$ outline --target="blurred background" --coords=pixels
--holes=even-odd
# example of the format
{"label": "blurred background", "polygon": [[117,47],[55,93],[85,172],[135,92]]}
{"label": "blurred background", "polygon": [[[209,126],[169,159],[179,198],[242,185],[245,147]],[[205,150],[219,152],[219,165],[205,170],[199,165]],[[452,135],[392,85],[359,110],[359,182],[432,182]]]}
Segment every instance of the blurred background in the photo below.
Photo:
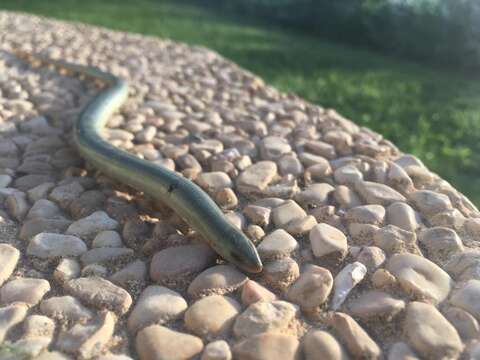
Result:
{"label": "blurred background", "polygon": [[0,0],[0,9],[29,12],[66,20],[74,20],[120,30],[167,37],[178,41],[206,46],[262,77],[269,83],[284,91],[295,93],[314,103],[334,108],[357,123],[372,128],[394,142],[402,151],[416,154],[430,167],[480,205],[480,109],[480,0],[195,0],[54,0]]}

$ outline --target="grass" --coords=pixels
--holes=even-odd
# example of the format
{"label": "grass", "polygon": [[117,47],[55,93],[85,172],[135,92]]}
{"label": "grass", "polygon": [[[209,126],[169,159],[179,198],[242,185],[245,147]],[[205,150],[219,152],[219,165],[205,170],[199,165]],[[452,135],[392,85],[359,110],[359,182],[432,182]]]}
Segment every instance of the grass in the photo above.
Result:
{"label": "grass", "polygon": [[480,192],[475,191],[480,185],[480,83],[468,76],[448,72],[389,58],[364,50],[336,44],[288,31],[253,20],[230,15],[177,0],[138,0],[134,1],[96,0],[34,0],[1,0],[0,8],[28,12],[68,20],[74,20],[121,30],[166,37],[192,44],[199,44],[213,49],[247,69],[259,75],[281,90],[295,93],[315,103],[334,108],[357,123],[367,126],[379,132],[399,146],[401,150],[416,154],[431,168],[469,196],[475,203],[480,204]]}

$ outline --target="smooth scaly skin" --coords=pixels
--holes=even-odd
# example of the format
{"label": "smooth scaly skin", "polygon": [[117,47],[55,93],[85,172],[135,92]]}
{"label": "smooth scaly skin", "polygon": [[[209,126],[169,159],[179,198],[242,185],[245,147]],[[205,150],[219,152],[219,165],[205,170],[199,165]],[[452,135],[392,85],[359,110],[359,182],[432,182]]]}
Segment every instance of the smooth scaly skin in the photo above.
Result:
{"label": "smooth scaly skin", "polygon": [[74,139],[81,155],[104,173],[168,205],[190,225],[192,229],[199,233],[215,251],[225,259],[246,271],[255,273],[262,271],[262,264],[255,247],[247,237],[227,220],[223,213],[212,199],[200,188],[192,182],[163,167],[141,159],[117,148],[101,138],[100,133],[109,118],[124,102],[128,96],[128,82],[96,68],[73,64],[62,61],[47,59],[37,55],[31,58],[56,66],[100,80],[109,85],[93,98],[80,114],[75,126]]}

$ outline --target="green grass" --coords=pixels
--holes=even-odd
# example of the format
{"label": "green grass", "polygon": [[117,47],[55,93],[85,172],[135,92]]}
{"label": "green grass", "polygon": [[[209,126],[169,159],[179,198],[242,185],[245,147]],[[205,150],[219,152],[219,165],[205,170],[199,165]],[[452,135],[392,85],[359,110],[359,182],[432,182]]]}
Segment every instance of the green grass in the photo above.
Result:
{"label": "green grass", "polygon": [[393,141],[404,151],[416,154],[431,168],[464,192],[476,203],[480,205],[480,192],[475,191],[480,184],[480,83],[470,76],[451,73],[382,56],[363,50],[331,43],[236,16],[227,15],[180,1],[142,0],[131,1],[97,0],[34,0],[1,0],[0,8],[35,13],[63,19],[79,21],[121,30],[166,37],[192,44],[200,44],[215,50],[265,79],[282,90],[295,93],[315,103],[334,108],[356,122],[374,129]]}

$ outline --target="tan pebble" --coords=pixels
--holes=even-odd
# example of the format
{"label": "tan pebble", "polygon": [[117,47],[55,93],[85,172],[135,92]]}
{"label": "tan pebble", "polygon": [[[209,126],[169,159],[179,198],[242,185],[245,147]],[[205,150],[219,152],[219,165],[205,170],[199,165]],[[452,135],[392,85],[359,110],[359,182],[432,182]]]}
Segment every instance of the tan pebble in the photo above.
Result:
{"label": "tan pebble", "polygon": [[470,280],[463,284],[460,288],[454,292],[449,302],[454,305],[467,311],[480,320],[480,280]]}
{"label": "tan pebble", "polygon": [[368,291],[351,300],[348,304],[349,313],[353,316],[365,320],[380,318],[390,320],[405,308],[405,303],[403,300],[394,298],[389,294],[382,291],[372,290],[373,291]]}
{"label": "tan pebble", "polygon": [[316,257],[320,257],[328,255],[334,253],[339,253],[342,257],[346,255],[347,251],[347,239],[345,235],[341,231],[334,227],[325,223],[315,225],[310,232],[309,237],[313,252]]}
{"label": "tan pebble", "polygon": [[291,151],[291,147],[288,143],[286,139],[280,137],[272,136],[268,136],[263,139],[261,143],[260,148],[261,155],[263,160],[278,160],[283,155]]}
{"label": "tan pebble", "polygon": [[311,215],[309,215],[304,218],[295,220],[294,220],[285,226],[285,230],[289,233],[294,236],[301,236],[309,233],[314,226],[317,225],[317,221],[315,217]]}
{"label": "tan pebble", "polygon": [[318,360],[320,355],[323,360],[348,360],[349,358],[348,354],[341,344],[340,344],[336,338],[329,333],[323,330],[313,329],[306,334],[303,339],[303,351],[305,355],[305,360]]}
{"label": "tan pebble", "polygon": [[345,214],[345,219],[350,222],[355,223],[372,224],[377,226],[382,224],[384,220],[386,211],[384,207],[380,205],[363,205],[365,206],[360,206],[349,209]]}
{"label": "tan pebble", "polygon": [[408,231],[413,232],[420,226],[421,222],[419,214],[410,206],[403,202],[395,202],[390,205],[387,209],[387,221],[392,225],[394,225],[404,230]]}
{"label": "tan pebble", "polygon": [[391,346],[388,356],[388,360],[420,360],[420,359],[410,347],[406,343],[402,342],[397,342]]}
{"label": "tan pebble", "polygon": [[288,335],[272,333],[264,333],[253,336],[234,345],[232,350],[234,359],[245,360],[300,360],[299,342],[296,337]]}
{"label": "tan pebble", "polygon": [[466,251],[454,254],[444,265],[444,269],[456,279],[457,281],[475,279],[480,280],[480,251],[476,250],[466,250]]}
{"label": "tan pebble", "polygon": [[302,163],[301,163],[296,155],[295,155],[288,154],[283,156],[279,159],[278,164],[279,171],[281,175],[291,174],[295,176],[296,176],[300,175],[303,171],[304,169]]}
{"label": "tan pebble", "polygon": [[24,320],[23,327],[24,332],[23,336],[24,338],[41,337],[48,337],[52,340],[55,329],[55,325],[54,321],[49,318],[45,316],[39,315],[30,315]]}
{"label": "tan pebble", "polygon": [[206,270],[201,273],[193,280],[188,288],[188,294],[195,298],[200,296],[214,294],[218,294],[220,295],[232,292],[241,287],[248,279],[248,277],[231,266],[227,265],[217,265]]}
{"label": "tan pebble", "polygon": [[379,227],[371,224],[366,224],[352,223],[348,225],[348,231],[352,240],[355,245],[371,245],[372,239],[375,235],[379,229]]}
{"label": "tan pebble", "polygon": [[243,210],[243,211],[245,215],[251,222],[260,226],[267,226],[270,224],[271,210],[270,208],[266,207],[258,206],[251,204],[246,206]]}
{"label": "tan pebble", "polygon": [[288,290],[287,298],[294,303],[299,305],[304,310],[309,311],[322,304],[326,301],[333,287],[333,278],[329,270],[315,265],[308,265],[296,282],[292,284]]}
{"label": "tan pebble", "polygon": [[30,208],[27,200],[25,192],[15,191],[12,194],[8,195],[5,202],[5,206],[11,216],[15,219],[21,221],[26,215]]}
{"label": "tan pebble", "polygon": [[109,280],[118,285],[123,287],[127,287],[131,283],[144,283],[146,279],[147,275],[147,266],[144,261],[140,260],[135,260],[116,272],[110,276]]}
{"label": "tan pebble", "polygon": [[339,206],[340,208],[349,209],[361,205],[361,201],[357,194],[353,190],[348,187],[343,185],[338,185],[333,193],[333,197],[335,201]]}
{"label": "tan pebble", "polygon": [[195,336],[171,330],[163,326],[157,325],[152,325],[143,329],[137,334],[135,343],[138,355],[141,360],[188,360],[199,354],[203,349],[203,344],[201,339]]}
{"label": "tan pebble", "polygon": [[215,199],[216,203],[224,209],[231,209],[235,208],[238,204],[238,199],[236,195],[232,189],[228,188],[224,188],[222,189],[221,189],[215,193]]}
{"label": "tan pebble", "polygon": [[241,314],[236,319],[233,329],[235,336],[240,337],[249,337],[264,332],[285,332],[294,322],[298,312],[298,307],[285,301],[274,300],[276,301],[267,302],[263,301],[253,303]]}
{"label": "tan pebble", "polygon": [[305,190],[300,192],[295,196],[295,200],[302,206],[307,209],[316,207],[321,206],[328,205],[329,195],[334,191],[334,187],[327,183],[316,183],[308,186]]}
{"label": "tan pebble", "polygon": [[274,223],[277,228],[283,228],[292,221],[305,218],[307,215],[305,211],[293,200],[289,200],[272,209],[272,219]]}
{"label": "tan pebble", "polygon": [[379,359],[381,356],[381,350],[375,342],[361,326],[352,318],[346,314],[338,312],[332,314],[328,324],[331,325],[339,337],[341,342],[345,345],[351,354],[355,354],[356,356],[371,359]]}
{"label": "tan pebble", "polygon": [[232,356],[230,348],[227,342],[223,340],[217,340],[206,345],[204,350],[202,354],[201,360],[231,360]]}
{"label": "tan pebble", "polygon": [[22,322],[26,316],[28,308],[25,304],[15,304],[0,308],[0,342],[3,342],[9,330],[16,325]]}
{"label": "tan pebble", "polygon": [[452,280],[446,272],[429,260],[420,256],[411,254],[396,254],[389,259],[386,267],[398,280],[403,290],[417,298],[424,298],[438,303],[444,300],[448,295],[452,286]]}
{"label": "tan pebble", "polygon": [[163,324],[169,321],[174,320],[182,316],[184,312],[188,307],[186,302],[182,296],[178,293],[165,287],[152,285],[144,289],[134,307],[128,318],[128,330],[133,334],[145,327],[152,324]]}
{"label": "tan pebble", "polygon": [[226,336],[229,334],[235,319],[242,307],[234,299],[218,295],[211,295],[201,299],[192,304],[186,312],[184,318],[186,328],[190,331],[199,336],[206,338],[214,338],[218,336]]}
{"label": "tan pebble", "polygon": [[20,257],[20,252],[14,247],[8,244],[0,244],[0,264],[3,264],[0,268],[0,288],[4,282],[9,278],[15,269],[17,265],[18,261]]}
{"label": "tan pebble", "polygon": [[263,275],[266,283],[270,286],[277,289],[282,290],[286,290],[293,282],[297,280],[300,274],[299,266],[297,262],[290,258],[285,258],[265,263],[264,268]]}
{"label": "tan pebble", "polygon": [[377,204],[387,206],[395,202],[400,201],[404,202],[406,200],[404,196],[399,193],[395,190],[383,184],[365,181],[357,181],[354,185],[355,189],[364,200],[369,204]]}
{"label": "tan pebble", "polygon": [[333,174],[334,179],[336,183],[342,185],[353,184],[358,181],[363,181],[363,174],[356,166],[352,165],[346,165],[336,169]]}
{"label": "tan pebble", "polygon": [[107,311],[99,315],[97,319],[91,321],[85,325],[77,324],[67,331],[61,332],[59,333],[56,345],[60,350],[77,355],[81,358],[90,358],[99,354],[111,338],[114,332],[115,321],[115,317],[113,313]]}
{"label": "tan pebble", "polygon": [[464,310],[460,308],[451,306],[444,311],[444,315],[449,322],[454,326],[462,339],[468,341],[468,340],[477,339],[480,335],[480,326],[478,322],[471,314]]}
{"label": "tan pebble", "polygon": [[202,173],[197,176],[196,181],[203,189],[211,193],[214,193],[224,188],[232,188],[233,184],[230,178],[226,173],[217,171],[218,172],[212,172]]}
{"label": "tan pebble", "polygon": [[393,286],[396,282],[396,279],[388,270],[381,268],[375,271],[372,275],[371,279],[373,284],[376,288],[382,288],[389,287]]}
{"label": "tan pebble", "polygon": [[249,238],[255,244],[259,243],[264,237],[265,236],[265,232],[260,226],[249,224],[245,232],[246,234]]}
{"label": "tan pebble", "polygon": [[388,225],[377,230],[373,236],[373,240],[376,246],[377,246],[389,254],[393,253],[412,252],[416,250],[417,248],[416,242],[417,238],[415,233],[403,229],[393,225]]}
{"label": "tan pebble", "polygon": [[93,314],[89,309],[84,306],[75,298],[71,296],[67,295],[66,296],[54,297],[44,300],[40,304],[40,309],[41,313],[48,316],[61,321],[79,321],[88,320],[92,318]]}
{"label": "tan pebble", "polygon": [[84,267],[85,266],[93,264],[105,264],[110,262],[114,263],[115,262],[125,261],[127,259],[132,258],[134,254],[134,250],[129,248],[121,248],[103,247],[101,248],[93,248],[83,253],[80,258],[81,261]]}
{"label": "tan pebble", "polygon": [[405,319],[403,327],[404,333],[410,344],[418,354],[426,358],[439,359],[456,359],[464,347],[456,330],[442,315],[433,305],[419,302],[412,302],[407,305]]}
{"label": "tan pebble", "polygon": [[80,273],[80,265],[78,261],[74,259],[62,259],[57,266],[53,272],[53,276],[57,282],[61,283],[61,284],[74,278],[79,277]]}
{"label": "tan pebble", "polygon": [[16,302],[22,302],[30,306],[35,306],[50,289],[50,285],[48,281],[43,279],[27,278],[17,278],[6,283],[0,290],[0,297],[2,305]]}
{"label": "tan pebble", "polygon": [[36,235],[31,239],[27,248],[27,254],[33,256],[43,259],[53,259],[61,257],[75,257],[84,254],[87,250],[86,244],[79,238],[75,236],[50,233],[41,233]]}
{"label": "tan pebble", "polygon": [[426,229],[419,233],[418,242],[426,249],[428,257],[434,261],[441,264],[450,259],[452,254],[462,252],[464,248],[462,241],[454,230],[444,227],[431,227],[433,228]]}
{"label": "tan pebble", "polygon": [[366,247],[362,247],[360,251],[356,257],[356,261],[357,261],[365,265],[369,273],[373,273],[377,268],[383,264],[386,259],[386,256],[382,249],[374,246],[368,246]]}
{"label": "tan pebble", "polygon": [[243,306],[247,306],[254,303],[258,301],[271,301],[276,300],[276,295],[266,288],[256,282],[252,280],[248,280],[242,287],[241,299]]}
{"label": "tan pebble", "polygon": [[414,192],[409,195],[409,199],[413,204],[424,216],[428,216],[437,214],[448,210],[452,208],[451,202],[447,195],[432,191],[428,190],[419,190]]}
{"label": "tan pebble", "polygon": [[257,247],[257,250],[262,260],[278,259],[280,258],[289,256],[293,252],[298,249],[299,246],[297,241],[289,234],[285,230],[281,229],[278,229],[273,232],[265,236]]}
{"label": "tan pebble", "polygon": [[236,184],[237,187],[240,192],[245,195],[252,195],[261,194],[273,180],[277,174],[277,167],[275,163],[270,161],[262,161],[254,164],[246,169],[237,177]]}

